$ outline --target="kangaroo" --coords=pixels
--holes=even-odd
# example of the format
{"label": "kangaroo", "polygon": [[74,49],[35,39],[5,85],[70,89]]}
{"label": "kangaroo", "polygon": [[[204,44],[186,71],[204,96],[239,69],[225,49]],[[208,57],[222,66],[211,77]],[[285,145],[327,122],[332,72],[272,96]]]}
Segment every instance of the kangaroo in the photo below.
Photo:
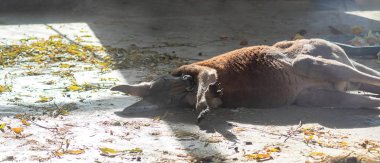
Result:
{"label": "kangaroo", "polygon": [[342,48],[330,42],[320,39],[304,39],[292,41],[283,41],[270,46],[261,45],[238,49],[206,60],[182,66],[174,70],[171,75],[164,75],[152,81],[133,85],[119,85],[110,89],[114,91],[119,91],[144,98],[123,111],[132,108],[151,108],[181,106],[192,106],[199,114],[197,120],[198,124],[213,109],[220,107],[256,107],[260,108],[279,107],[289,105],[296,105],[310,107],[380,107],[380,99],[362,95],[348,93],[347,90],[360,90],[379,93],[380,89],[380,73],[350,59]]}

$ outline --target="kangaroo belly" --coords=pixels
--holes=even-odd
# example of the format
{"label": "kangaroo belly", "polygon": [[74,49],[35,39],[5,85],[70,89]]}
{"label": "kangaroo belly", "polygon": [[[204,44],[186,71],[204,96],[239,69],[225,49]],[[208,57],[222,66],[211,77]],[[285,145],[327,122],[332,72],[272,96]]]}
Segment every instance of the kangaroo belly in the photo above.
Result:
{"label": "kangaroo belly", "polygon": [[267,71],[249,71],[244,73],[232,75],[223,76],[219,76],[219,80],[220,80],[222,84],[224,89],[222,98],[223,104],[227,107],[275,107],[287,105],[291,104],[295,99],[300,91],[300,90],[304,89],[306,85],[304,85],[306,79],[297,75],[292,72],[290,68],[286,67],[280,67],[282,68],[274,69],[268,68]]}
{"label": "kangaroo belly", "polygon": [[232,54],[224,57],[230,57],[224,60],[216,58],[208,62],[199,63],[202,65],[216,69],[218,73],[218,80],[221,84],[223,88],[223,95],[222,97],[223,105],[227,107],[237,107],[241,106],[246,107],[274,107],[287,105],[292,103],[295,99],[300,91],[306,87],[307,79],[295,73],[294,69],[282,54],[268,47],[262,47],[262,49],[259,48],[254,51],[250,49],[246,49],[245,51],[240,51],[240,55]]}

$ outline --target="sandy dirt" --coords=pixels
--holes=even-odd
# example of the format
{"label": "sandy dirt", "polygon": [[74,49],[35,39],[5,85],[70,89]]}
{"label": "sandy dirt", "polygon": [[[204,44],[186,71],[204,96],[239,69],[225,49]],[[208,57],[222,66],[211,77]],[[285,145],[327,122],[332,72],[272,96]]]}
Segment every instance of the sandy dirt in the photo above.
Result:
{"label": "sandy dirt", "polygon": [[[114,85],[124,83],[134,83],[149,79],[156,75],[166,73],[173,65],[184,64],[182,60],[154,57],[163,53],[183,55],[188,58],[207,58],[218,53],[241,47],[240,41],[249,35],[249,45],[272,43],[276,41],[290,38],[299,28],[295,28],[292,24],[309,29],[323,29],[323,31],[309,32],[313,38],[328,32],[327,24],[340,23],[333,19],[327,21],[315,21],[321,17],[341,17],[347,15],[341,12],[336,16],[331,14],[336,9],[331,9],[321,14],[309,15],[312,19],[305,21],[301,19],[294,20],[298,13],[290,16],[285,14],[287,10],[294,11],[294,7],[283,7],[286,11],[282,13],[273,13],[270,7],[271,20],[264,16],[266,22],[256,20],[256,25],[245,25],[245,16],[228,17],[224,15],[235,15],[235,10],[225,10],[231,13],[220,16],[210,15],[207,9],[202,10],[201,15],[178,17],[169,17],[150,19],[135,16],[138,10],[125,10],[129,13],[125,16],[123,8],[113,12],[119,4],[100,10],[100,18],[84,19],[70,15],[54,16],[49,15],[17,14],[0,17],[0,45],[21,45],[20,40],[33,38],[40,39],[47,39],[51,36],[64,35],[66,41],[78,42],[78,35],[82,40],[80,44],[88,44],[96,46],[113,45],[124,48],[121,59],[117,57],[118,51],[112,51],[113,64],[131,64],[115,69],[103,69],[97,64],[78,61],[59,61],[51,63],[39,63],[20,60],[14,64],[0,67],[0,86],[10,86],[0,93],[0,162],[253,162],[257,161],[276,162],[325,162],[337,160],[351,161],[355,159],[370,162],[380,162],[380,110],[337,108],[304,108],[292,106],[272,109],[244,108],[216,109],[201,125],[196,125],[196,115],[191,108],[164,108],[156,110],[128,110],[126,115],[120,112],[140,99],[108,90]],[[67,90],[73,83],[73,78],[78,86],[91,85],[90,89],[76,90]],[[359,61],[380,70],[379,64],[374,60]],[[287,20],[285,25],[271,26],[272,20]],[[237,10],[245,15],[252,8],[242,3],[243,10]],[[269,31],[256,31],[252,33],[241,31],[255,27]],[[143,50],[131,45],[130,42],[140,42],[139,46],[148,48]],[[259,10],[272,5],[266,2],[264,6],[252,5]],[[148,64],[142,60],[146,56],[153,61],[159,61]],[[153,20],[162,24],[145,25]],[[183,20],[194,26],[183,26]],[[206,30],[199,24],[212,26]],[[236,24],[240,26],[229,27],[224,24]],[[236,35],[229,35],[228,31],[235,31]],[[153,37],[145,33],[152,33],[157,31]],[[218,24],[213,24],[211,20],[216,20]],[[75,65],[66,67],[61,64]],[[249,19],[257,18],[253,15]],[[184,37],[178,36],[187,33]],[[181,9],[173,7],[176,11]]]}
{"label": "sandy dirt", "polygon": [[[135,83],[144,79],[149,73],[135,69],[104,70],[93,64],[77,61],[62,61],[40,64],[19,59],[13,66],[3,66],[1,73],[3,86],[12,86],[11,91],[5,91],[0,94],[1,102],[1,116],[0,123],[3,127],[0,136],[1,151],[0,161],[39,162],[148,162],[244,162],[257,161],[280,162],[311,162],[326,161],[338,158],[346,159],[378,160],[379,156],[380,110],[336,108],[303,108],[292,106],[283,108],[263,109],[244,108],[222,109],[217,109],[203,122],[199,126],[195,124],[196,115],[191,108],[166,108],[150,110],[129,110],[122,114],[122,110],[140,99],[108,90],[114,85],[124,83]],[[78,87],[86,83],[95,87],[88,90],[71,90],[67,88],[73,84],[73,79]],[[76,65],[66,67],[61,64]],[[72,75],[65,74],[69,69]]]}

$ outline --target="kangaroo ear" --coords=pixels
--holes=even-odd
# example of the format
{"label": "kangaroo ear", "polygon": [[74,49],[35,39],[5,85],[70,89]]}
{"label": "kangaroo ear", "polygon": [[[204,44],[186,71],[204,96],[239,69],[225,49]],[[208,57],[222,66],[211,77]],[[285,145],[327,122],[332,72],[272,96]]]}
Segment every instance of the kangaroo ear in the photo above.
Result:
{"label": "kangaroo ear", "polygon": [[140,83],[142,84],[132,85],[119,85],[112,88],[110,89],[113,91],[117,91],[132,95],[132,96],[136,96],[143,97],[149,95],[149,91],[151,84],[152,83]]}

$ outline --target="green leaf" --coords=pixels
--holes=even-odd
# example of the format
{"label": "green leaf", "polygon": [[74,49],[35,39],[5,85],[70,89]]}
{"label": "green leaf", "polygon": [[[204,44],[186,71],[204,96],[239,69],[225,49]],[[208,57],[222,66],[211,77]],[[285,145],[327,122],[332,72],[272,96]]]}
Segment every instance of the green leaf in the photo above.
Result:
{"label": "green leaf", "polygon": [[103,148],[98,148],[101,150],[102,154],[111,155],[115,155],[120,153],[122,151],[114,149],[105,147]]}
{"label": "green leaf", "polygon": [[141,153],[144,151],[142,149],[138,148],[132,148],[134,149],[126,150],[127,151],[131,153]]}
{"label": "green leaf", "polygon": [[6,124],[7,123],[2,123],[0,126],[0,130],[3,130],[5,128]]}
{"label": "green leaf", "polygon": [[40,99],[35,102],[38,103],[43,103],[48,102],[53,100],[53,98],[51,97],[40,96]]}

